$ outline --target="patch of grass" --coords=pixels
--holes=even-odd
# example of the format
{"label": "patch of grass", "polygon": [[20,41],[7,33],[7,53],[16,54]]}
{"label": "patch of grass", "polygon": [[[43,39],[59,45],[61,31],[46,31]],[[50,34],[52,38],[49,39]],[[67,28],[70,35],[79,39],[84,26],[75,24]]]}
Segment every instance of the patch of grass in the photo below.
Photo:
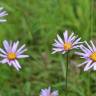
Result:
{"label": "patch of grass", "polygon": [[[82,37],[83,40],[89,40],[90,37],[91,39],[90,32],[92,23],[91,20],[95,21],[96,14],[94,14],[94,18],[90,16],[92,15],[91,11],[90,11],[93,5],[91,7],[91,1],[89,0],[0,0],[0,5],[2,6],[7,10],[9,15],[5,17],[9,20],[6,23],[0,24],[0,45],[2,45],[2,41],[6,39],[9,40],[20,40],[21,44],[25,43],[29,49],[28,54],[30,54],[30,58],[29,59],[21,60],[21,62],[22,68],[20,72],[18,72],[13,68],[6,65],[0,65],[0,95],[3,96],[39,96],[39,95],[41,88],[45,88],[52,85],[52,89],[56,89],[60,91],[59,92],[60,96],[64,96],[65,86],[65,67],[66,59],[63,58],[65,57],[58,55],[60,54],[51,55],[52,44],[55,37],[56,37],[57,33],[61,35],[67,28],[70,32],[73,31],[77,34]],[[88,96],[89,80],[88,73],[83,73],[80,68],[79,70],[73,63],[69,65],[70,69],[68,79],[68,96]],[[91,88],[90,92],[90,96],[95,96],[96,92],[94,86],[95,83],[95,73],[92,73],[91,80],[94,81],[90,83]],[[94,36],[95,32],[95,27],[94,30],[94,34],[92,30],[92,36]],[[74,63],[78,62],[80,61],[74,61],[76,62]]]}

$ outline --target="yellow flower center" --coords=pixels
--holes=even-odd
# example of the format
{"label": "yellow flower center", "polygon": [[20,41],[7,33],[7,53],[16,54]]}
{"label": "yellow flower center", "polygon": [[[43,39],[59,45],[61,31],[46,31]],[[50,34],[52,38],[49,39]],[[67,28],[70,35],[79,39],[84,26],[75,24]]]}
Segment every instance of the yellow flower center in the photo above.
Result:
{"label": "yellow flower center", "polygon": [[71,49],[72,45],[71,43],[64,43],[64,50],[68,51],[69,50]]}
{"label": "yellow flower center", "polygon": [[7,56],[9,60],[14,60],[16,58],[16,54],[12,52],[10,52],[10,54],[9,52]]}
{"label": "yellow flower center", "polygon": [[96,52],[94,52],[88,57],[91,59],[96,62]]}

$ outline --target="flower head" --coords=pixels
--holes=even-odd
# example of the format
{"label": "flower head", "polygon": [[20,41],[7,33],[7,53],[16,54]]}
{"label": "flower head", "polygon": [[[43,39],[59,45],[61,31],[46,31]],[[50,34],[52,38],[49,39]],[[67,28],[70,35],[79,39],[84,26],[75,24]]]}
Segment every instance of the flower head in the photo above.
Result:
{"label": "flower head", "polygon": [[0,22],[7,22],[5,21],[7,20],[2,18],[1,20],[1,17],[3,17],[9,14],[5,11],[3,11],[3,7],[0,7],[0,18]]}
{"label": "flower head", "polygon": [[25,44],[23,45],[19,48],[18,49],[19,41],[15,42],[11,43],[13,42],[9,42],[5,40],[3,42],[4,49],[6,50],[4,50],[0,48],[0,53],[1,51],[0,57],[4,58],[3,59],[2,61],[1,59],[1,63],[8,63],[11,67],[11,65],[14,66],[18,71],[21,67],[17,59],[22,58],[30,57],[27,55],[23,55],[24,52],[28,50],[25,48]]}
{"label": "flower head", "polygon": [[[84,71],[88,71],[89,69],[93,68],[93,70],[96,70],[96,48],[92,41],[89,42],[91,43],[91,46],[85,41],[86,46],[82,45],[80,46],[80,48],[82,52],[76,52],[76,54],[80,55],[81,56],[81,58],[84,58],[85,59],[85,62],[82,63],[82,64],[80,64],[79,66],[85,65],[85,67],[84,67]],[[85,65],[86,64],[86,65]]]}
{"label": "flower head", "polygon": [[81,38],[76,38],[78,37],[73,35],[75,34],[73,32],[68,38],[68,31],[66,31],[62,34],[64,35],[64,39],[63,41],[59,35],[57,35],[57,40],[55,40],[55,43],[53,45],[54,49],[53,47],[53,53],[52,51],[53,54],[57,52],[61,52],[63,54],[68,51],[79,47],[79,45],[78,44],[82,42],[79,42]]}
{"label": "flower head", "polygon": [[50,87],[47,89],[42,89],[40,95],[41,96],[58,96],[58,91],[55,91],[51,92],[51,88]]}

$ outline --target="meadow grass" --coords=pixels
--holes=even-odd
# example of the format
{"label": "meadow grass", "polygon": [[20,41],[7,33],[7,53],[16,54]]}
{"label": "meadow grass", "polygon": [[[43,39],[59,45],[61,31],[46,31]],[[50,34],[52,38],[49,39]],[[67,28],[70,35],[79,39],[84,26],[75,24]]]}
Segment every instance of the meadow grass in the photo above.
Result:
{"label": "meadow grass", "polygon": [[[27,46],[28,50],[27,55],[28,53],[31,57],[25,60],[20,60],[22,68],[18,73],[15,69],[15,68],[10,67],[6,64],[1,64],[0,67],[0,96],[39,96],[40,90],[49,86],[51,86],[53,90],[54,89],[58,90],[60,95],[58,96],[65,96],[65,79],[66,75],[65,66],[66,61],[65,57],[59,54],[55,54],[53,55],[51,54],[52,50],[52,45],[54,38],[56,38],[57,33],[61,35],[67,28],[70,32],[73,31],[78,35],[82,37],[82,40],[88,40],[91,38],[96,36],[95,33],[95,25],[94,21],[96,21],[95,6],[95,0],[93,4],[92,4],[91,0],[0,0],[0,6],[2,6],[7,10],[9,15],[7,16],[6,17],[8,21],[6,23],[0,24],[0,46],[2,46],[2,41],[6,39],[8,40],[17,41],[15,40],[20,40],[21,44],[25,43]],[[74,56],[70,54],[70,58],[71,60],[69,65],[68,82],[68,96],[95,96],[96,94],[96,73],[92,71],[90,84],[89,86],[89,81],[88,72],[83,72],[83,68],[77,68],[76,66],[77,64],[82,62],[79,57]],[[89,91],[89,87],[90,85],[90,89]]]}

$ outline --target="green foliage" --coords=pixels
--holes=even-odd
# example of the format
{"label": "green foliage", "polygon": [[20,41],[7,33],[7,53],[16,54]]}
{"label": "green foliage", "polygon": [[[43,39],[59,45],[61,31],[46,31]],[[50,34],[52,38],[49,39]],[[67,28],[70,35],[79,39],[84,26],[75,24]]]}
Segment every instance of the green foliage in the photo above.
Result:
{"label": "green foliage", "polygon": [[[83,38],[83,40],[87,40],[91,37],[91,33],[93,35],[94,35],[93,31],[90,33],[92,23],[91,20],[95,21],[95,18],[91,18],[91,0],[0,0],[0,5],[4,7],[8,12],[9,15],[5,17],[9,20],[6,23],[0,24],[0,42],[1,42],[6,39],[9,40],[20,40],[22,45],[25,42],[29,50],[27,54],[31,54],[29,59],[21,60],[22,69],[18,72],[13,68],[6,65],[0,65],[0,96],[39,96],[40,90],[49,86],[52,86],[53,91],[55,89],[59,90],[59,92],[60,96],[64,96],[65,90],[65,77],[66,73],[65,69],[66,59],[63,58],[67,58],[57,54],[51,55],[52,43],[54,42],[54,38],[56,38],[57,33],[62,34],[67,28],[70,32],[73,31],[77,34]],[[80,72],[82,71],[76,67],[77,62],[83,62],[79,60],[77,60],[73,55],[69,58],[73,60],[70,61],[69,69],[68,82],[68,96],[95,96],[96,92],[94,85],[96,82],[95,78],[96,74],[92,72],[91,80],[95,82],[89,82],[90,79],[87,73]],[[94,17],[96,16],[96,14],[95,13]],[[0,43],[1,47],[2,43]],[[89,91],[89,87],[90,85],[90,89]]]}

